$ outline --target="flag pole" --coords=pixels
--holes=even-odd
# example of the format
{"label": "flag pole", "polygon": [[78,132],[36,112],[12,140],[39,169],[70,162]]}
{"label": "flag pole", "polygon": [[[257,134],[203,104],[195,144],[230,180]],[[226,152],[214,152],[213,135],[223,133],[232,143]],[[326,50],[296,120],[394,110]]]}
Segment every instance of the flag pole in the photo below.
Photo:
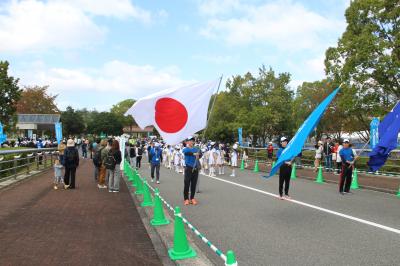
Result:
{"label": "flag pole", "polygon": [[204,129],[203,138],[205,140],[206,133],[208,128],[210,118],[211,118],[212,111],[213,111],[217,96],[218,96],[218,94],[222,80],[223,76],[222,74],[219,81],[219,84],[214,98],[211,106],[209,116],[207,120],[206,128]]}

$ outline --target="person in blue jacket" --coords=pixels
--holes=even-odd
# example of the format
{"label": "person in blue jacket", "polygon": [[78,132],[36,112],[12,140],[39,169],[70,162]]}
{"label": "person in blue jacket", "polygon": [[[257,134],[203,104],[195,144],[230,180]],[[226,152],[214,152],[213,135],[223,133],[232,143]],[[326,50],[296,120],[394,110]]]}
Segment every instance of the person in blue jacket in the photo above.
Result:
{"label": "person in blue jacket", "polygon": [[[290,179],[292,168],[292,161],[286,161],[280,166],[279,177],[279,191],[280,199],[290,199],[289,193]],[[286,147],[288,143],[288,139],[285,137],[280,138],[281,147],[277,152],[277,161],[281,155],[283,151]],[[285,190],[284,188],[285,196],[283,196],[283,195],[283,185],[285,185]]]}
{"label": "person in blue jacket", "polygon": [[354,166],[354,164],[357,158],[353,150],[350,146],[350,142],[348,139],[344,139],[343,144],[343,148],[340,150],[339,155],[341,156],[342,162],[342,172],[340,176],[339,189],[339,193],[343,195],[343,194],[350,193],[350,188],[352,180],[352,174]]}
{"label": "person in blue jacket", "polygon": [[156,172],[156,183],[159,184],[160,184],[159,177],[160,179],[160,165],[161,161],[162,151],[158,142],[154,141],[153,143],[154,143],[150,149],[150,154],[149,154],[151,166],[151,182],[154,182],[154,172]]}
{"label": "person in blue jacket", "polygon": [[[185,160],[184,181],[184,193],[183,191],[184,199],[184,205],[188,205],[190,204],[197,205],[198,203],[195,197],[196,187],[198,179],[199,171],[199,156],[200,152],[198,148],[194,147],[195,138],[190,136],[186,141],[186,146],[183,150]],[[189,186],[190,188],[190,198],[189,195]]]}

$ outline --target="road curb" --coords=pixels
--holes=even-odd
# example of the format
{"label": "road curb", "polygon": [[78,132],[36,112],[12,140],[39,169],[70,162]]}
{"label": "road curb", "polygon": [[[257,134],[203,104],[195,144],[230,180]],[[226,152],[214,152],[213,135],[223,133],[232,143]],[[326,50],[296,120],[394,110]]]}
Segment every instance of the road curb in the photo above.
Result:
{"label": "road curb", "polygon": [[173,244],[174,230],[173,223],[174,225],[174,217],[172,217],[167,209],[163,206],[164,211],[166,218],[171,221],[170,225],[166,226],[154,227],[150,225],[150,220],[153,215],[153,208],[144,207],[146,208],[140,207],[140,202],[134,192],[133,188],[129,183],[126,176],[124,176],[123,179],[128,188],[132,199],[133,199],[135,206],[138,211],[143,223],[158,255],[164,266],[165,265],[196,266],[203,266],[216,265],[210,261],[206,255],[198,246],[195,242],[189,230],[185,228],[187,234],[187,238],[191,246],[196,250],[197,254],[197,258],[183,260],[173,261],[169,258],[168,253],[168,249],[172,248]]}

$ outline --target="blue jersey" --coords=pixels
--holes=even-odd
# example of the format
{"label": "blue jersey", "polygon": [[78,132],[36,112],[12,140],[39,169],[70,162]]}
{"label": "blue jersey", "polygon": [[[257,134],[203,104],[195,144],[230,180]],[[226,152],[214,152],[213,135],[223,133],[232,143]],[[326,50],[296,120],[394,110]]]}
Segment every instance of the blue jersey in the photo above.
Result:
{"label": "blue jersey", "polygon": [[352,162],[354,159],[354,154],[352,148],[342,148],[339,153],[340,157],[341,155],[342,161],[343,162],[348,162],[346,161]]}
{"label": "blue jersey", "polygon": [[157,147],[155,147],[150,149],[151,163],[155,165],[156,165],[160,164],[160,160],[162,153],[161,149]]}
{"label": "blue jersey", "polygon": [[196,158],[193,154],[198,152],[198,149],[193,147],[193,148],[186,147],[183,149],[183,153],[185,156],[185,165],[194,168],[196,165]]}

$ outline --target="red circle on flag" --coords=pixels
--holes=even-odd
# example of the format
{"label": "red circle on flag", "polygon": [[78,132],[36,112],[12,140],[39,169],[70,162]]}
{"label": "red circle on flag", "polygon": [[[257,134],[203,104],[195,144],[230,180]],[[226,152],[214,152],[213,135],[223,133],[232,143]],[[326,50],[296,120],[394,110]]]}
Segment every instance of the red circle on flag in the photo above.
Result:
{"label": "red circle on flag", "polygon": [[155,120],[157,124],[161,130],[167,133],[175,133],[179,131],[186,125],[188,118],[188,113],[184,105],[180,102],[174,99],[170,98],[162,98],[157,101],[155,107]]}

